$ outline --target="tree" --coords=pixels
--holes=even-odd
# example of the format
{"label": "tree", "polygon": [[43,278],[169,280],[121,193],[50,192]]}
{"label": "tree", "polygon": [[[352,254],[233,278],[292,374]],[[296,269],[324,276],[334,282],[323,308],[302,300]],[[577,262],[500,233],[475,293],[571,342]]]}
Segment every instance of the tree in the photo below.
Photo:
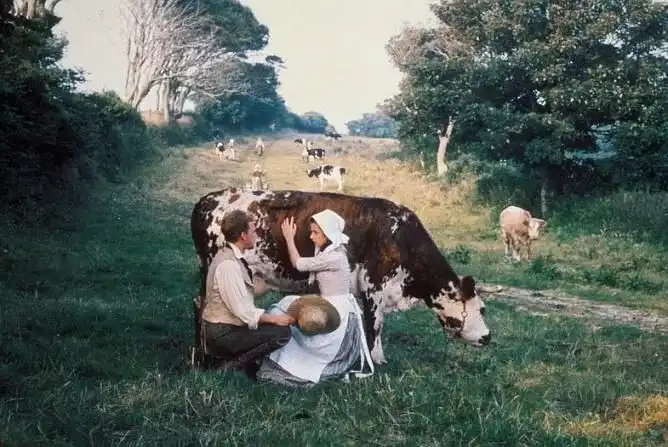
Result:
{"label": "tree", "polygon": [[236,0],[179,0],[179,6],[196,10],[207,18],[206,25],[202,30],[205,34],[212,33],[219,46],[239,55],[243,55],[250,51],[258,51],[262,49],[268,44],[269,36],[269,29],[264,25],[259,23],[251,9]]}
{"label": "tree", "polygon": [[313,111],[309,111],[300,116],[300,130],[311,133],[324,133],[329,125],[328,121],[325,116],[317,112]]}
{"label": "tree", "polygon": [[[246,91],[247,84],[241,75],[239,65],[242,60],[244,45],[254,48],[266,44],[265,36],[250,43],[246,37],[237,39],[228,36],[245,31],[222,29],[207,10],[201,9],[198,2],[179,0],[129,0],[124,12],[126,28],[128,63],[126,75],[126,100],[136,108],[154,88],[158,89],[158,107],[164,110],[166,119],[180,113],[186,100],[194,93],[215,98],[227,94]],[[229,2],[221,2],[237,10],[245,7]],[[266,27],[260,27],[259,32],[266,32]]]}
{"label": "tree", "polygon": [[543,191],[543,211],[547,212],[547,195],[562,190],[567,154],[576,151],[597,151],[596,137],[601,128],[622,129],[624,123],[637,122],[644,110],[666,97],[666,66],[667,6],[645,0],[630,3],[616,0],[597,1],[489,0],[466,1],[452,0],[434,4],[431,8],[440,22],[439,28],[449,30],[449,48],[465,49],[470,53],[455,51],[425,51],[405,69],[406,77],[399,94],[385,105],[400,122],[400,135],[409,138],[441,130],[450,115],[458,121],[451,140],[462,151],[474,153],[490,160],[513,160],[528,174],[540,178]]}
{"label": "tree", "polygon": [[49,14],[53,14],[56,6],[62,1],[60,0],[50,0],[47,4],[47,0],[14,0],[12,6],[12,0],[3,0],[0,4],[0,11],[5,11],[17,16],[21,16],[26,18],[31,19]]}
{"label": "tree", "polygon": [[348,129],[350,135],[357,136],[363,136],[379,138],[395,138],[397,135],[397,131],[398,123],[382,112],[375,112],[373,113],[364,113],[360,119],[347,122],[345,124]]}
{"label": "tree", "polygon": [[60,19],[49,8],[56,3],[52,1],[43,8],[38,3],[34,17],[30,6],[20,5],[10,11],[5,2],[0,9],[0,129],[0,182],[4,194],[1,206],[3,214],[30,211],[33,223],[42,217],[50,220],[70,212],[73,206],[82,204],[89,185],[99,178],[115,180],[130,166],[135,167],[152,150],[146,127],[138,113],[113,94],[85,93],[77,92],[76,87],[84,80],[80,72],[63,68],[61,62],[67,40],[55,36],[53,30]]}
{"label": "tree", "polygon": [[213,99],[205,96],[195,96],[196,108],[203,118],[217,127],[230,128],[237,130],[251,130],[268,127],[271,123],[281,120],[282,115],[286,113],[285,103],[278,93],[278,76],[273,66],[265,63],[253,63],[243,62],[240,67],[241,74],[248,84],[252,94],[236,93]]}

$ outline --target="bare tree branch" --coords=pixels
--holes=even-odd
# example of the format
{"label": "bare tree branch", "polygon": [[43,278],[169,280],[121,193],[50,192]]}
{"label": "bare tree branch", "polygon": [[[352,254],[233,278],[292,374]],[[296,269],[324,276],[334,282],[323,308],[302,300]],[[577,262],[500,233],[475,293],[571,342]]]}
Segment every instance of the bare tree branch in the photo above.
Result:
{"label": "bare tree branch", "polygon": [[403,72],[407,72],[410,67],[417,64],[428,55],[434,55],[445,59],[460,55],[470,54],[472,47],[453,33],[451,29],[444,25],[430,29],[407,25],[396,35],[391,37],[385,47],[387,52],[395,66]]}
{"label": "bare tree branch", "polygon": [[[31,19],[42,16],[47,12],[53,14],[56,6],[62,1],[60,0],[50,0],[47,4],[47,0],[13,0],[13,6],[8,10],[11,14]],[[1,3],[12,3],[12,0],[7,1]]]}
{"label": "bare tree branch", "polygon": [[214,97],[236,91],[243,91],[245,84],[242,77],[238,75],[239,58],[233,53],[221,47],[214,33],[214,29],[200,10],[193,8],[182,8],[177,0],[127,0],[122,12],[125,24],[127,60],[125,91],[125,99],[136,109],[153,88],[163,83],[167,85],[163,92],[166,96],[161,103],[163,107],[172,108],[173,112],[180,113],[182,105],[190,94],[195,92]]}

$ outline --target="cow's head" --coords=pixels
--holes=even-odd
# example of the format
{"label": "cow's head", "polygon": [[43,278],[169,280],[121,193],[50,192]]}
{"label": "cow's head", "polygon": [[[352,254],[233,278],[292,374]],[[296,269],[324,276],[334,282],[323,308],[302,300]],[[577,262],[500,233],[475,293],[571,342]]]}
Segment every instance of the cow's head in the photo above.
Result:
{"label": "cow's head", "polygon": [[318,168],[308,169],[306,171],[306,175],[307,173],[308,177],[316,177],[320,175],[322,168],[320,167],[316,167]]}
{"label": "cow's head", "polygon": [[484,322],[485,305],[477,294],[474,280],[470,275],[459,279],[457,284],[450,282],[449,289],[444,289],[440,295],[434,300],[432,308],[435,312],[445,332],[454,337],[459,338],[466,343],[476,347],[487,345],[491,340],[491,333]]}
{"label": "cow's head", "polygon": [[533,240],[537,239],[539,235],[539,230],[544,227],[545,227],[547,223],[545,220],[536,218],[531,218],[529,222],[529,237]]}

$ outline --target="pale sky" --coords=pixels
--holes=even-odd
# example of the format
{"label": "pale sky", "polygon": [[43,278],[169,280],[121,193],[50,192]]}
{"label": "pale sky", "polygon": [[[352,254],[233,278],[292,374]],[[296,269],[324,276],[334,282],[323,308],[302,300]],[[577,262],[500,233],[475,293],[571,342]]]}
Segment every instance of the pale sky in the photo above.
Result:
{"label": "pale sky", "polygon": [[[270,41],[265,51],[270,54],[276,54],[285,60],[285,69],[280,71],[281,93],[291,110],[299,114],[313,110],[324,114],[340,133],[348,130],[343,123],[375,110],[375,105],[397,92],[400,74],[392,65],[384,48],[389,37],[399,32],[404,23],[428,23],[433,17],[427,6],[434,0],[242,0],[270,30]],[[112,89],[122,94],[124,83],[125,56],[119,0],[63,0],[55,10],[63,19],[58,28],[70,41],[64,60],[64,66],[84,68],[88,80],[84,87],[91,90]],[[147,102],[146,109],[155,103],[152,95]]]}

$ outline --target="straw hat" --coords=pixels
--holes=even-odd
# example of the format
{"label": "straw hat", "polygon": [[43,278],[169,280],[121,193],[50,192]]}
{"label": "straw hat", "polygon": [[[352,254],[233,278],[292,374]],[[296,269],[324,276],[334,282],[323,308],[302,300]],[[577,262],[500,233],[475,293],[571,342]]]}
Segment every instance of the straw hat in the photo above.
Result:
{"label": "straw hat", "polygon": [[294,300],[287,309],[287,313],[295,319],[300,330],[306,335],[313,335],[324,334],[332,332],[339,327],[341,320],[340,316],[337,310],[328,300],[316,295],[306,295]]}

